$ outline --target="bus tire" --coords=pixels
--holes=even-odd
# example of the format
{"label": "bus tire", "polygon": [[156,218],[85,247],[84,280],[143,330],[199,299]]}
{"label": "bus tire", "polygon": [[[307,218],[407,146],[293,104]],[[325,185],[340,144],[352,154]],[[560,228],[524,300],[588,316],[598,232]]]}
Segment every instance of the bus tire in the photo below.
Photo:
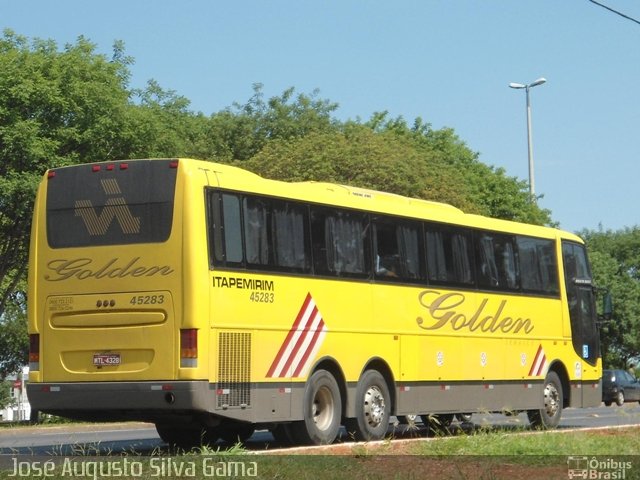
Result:
{"label": "bus tire", "polygon": [[[472,413],[459,413],[455,414],[455,416],[459,421],[461,423],[471,423],[472,419]],[[509,416],[509,413],[507,413],[507,416]]]}
{"label": "bus tire", "polygon": [[255,431],[255,428],[253,424],[244,422],[238,422],[230,421],[223,424],[216,428],[220,438],[229,443],[233,444],[244,443],[252,436]]}
{"label": "bus tire", "polygon": [[305,389],[303,400],[303,420],[291,423],[288,428],[293,438],[296,443],[316,445],[324,445],[332,443],[336,438],[339,432],[342,414],[342,405],[339,386],[331,373],[322,369],[315,372],[308,380]]}
{"label": "bus tire", "polygon": [[454,414],[431,414],[426,417],[427,419],[426,425],[427,425],[429,434],[449,434],[451,425],[455,416]]}
{"label": "bus tire", "polygon": [[295,440],[292,433],[290,424],[278,424],[269,429],[274,438],[276,442],[283,446],[289,446],[295,444]]}
{"label": "bus tire", "polygon": [[353,435],[358,440],[370,441],[383,439],[387,432],[389,426],[391,407],[391,398],[388,387],[384,378],[377,370],[366,370],[358,382],[356,390],[355,404],[356,416],[354,419],[349,419],[347,426],[348,433]]}
{"label": "bus tire", "polygon": [[188,451],[195,447],[202,445],[206,432],[201,428],[192,425],[180,426],[169,424],[157,423],[156,428],[157,432],[161,439],[165,442],[172,448],[180,449]]}
{"label": "bus tire", "polygon": [[558,426],[561,417],[564,399],[563,396],[562,384],[559,377],[554,371],[550,371],[545,378],[543,390],[543,408],[536,410],[530,410],[527,412],[530,423],[532,427],[542,429],[554,428]]}

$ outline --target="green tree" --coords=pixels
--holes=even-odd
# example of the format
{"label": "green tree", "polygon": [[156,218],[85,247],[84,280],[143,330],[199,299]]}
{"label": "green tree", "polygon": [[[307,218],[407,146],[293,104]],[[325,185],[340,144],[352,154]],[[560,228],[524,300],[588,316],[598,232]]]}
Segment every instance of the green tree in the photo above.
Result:
{"label": "green tree", "polygon": [[377,112],[364,124],[377,133],[391,133],[411,140],[415,148],[423,152],[424,156],[429,162],[440,165],[444,164],[449,167],[446,177],[441,179],[463,190],[469,207],[465,211],[503,219],[534,224],[555,226],[549,210],[540,208],[536,202],[531,202],[527,183],[514,177],[507,176],[505,170],[484,164],[479,159],[479,154],[471,150],[457,135],[453,129],[445,128],[434,130],[429,123],[425,123],[419,116],[410,127],[402,117],[389,118],[388,112]]}
{"label": "green tree", "polygon": [[197,130],[194,122],[207,120],[188,111],[189,101],[171,91],[165,91],[154,81],[149,82],[146,89],[130,91],[128,87],[130,58],[125,55],[123,42],[115,42],[111,59],[95,52],[96,46],[83,37],[61,49],[52,40],[28,39],[6,29],[0,40],[0,329],[0,376],[27,362],[27,342],[25,321],[26,301],[25,282],[31,218],[37,185],[47,168],[111,159],[159,156],[178,156],[193,150],[190,132]]}
{"label": "green tree", "polygon": [[27,330],[26,313],[26,299],[22,293],[23,285],[19,285],[17,293],[11,293],[4,312],[0,319],[0,380],[4,380],[7,376],[18,372],[20,368],[28,363],[28,354],[29,346]]}
{"label": "green tree", "polygon": [[[6,29],[0,41],[0,316],[20,281],[25,277],[31,216],[36,187],[46,168],[127,155],[126,137],[120,134],[126,131],[129,95],[125,87],[128,77],[126,64],[95,54],[95,46],[81,36],[74,45],[66,45],[61,52],[53,41],[37,40],[30,41]],[[118,47],[113,57],[124,59]]]}
{"label": "green tree", "polygon": [[12,406],[15,402],[15,398],[12,398],[11,393],[12,383],[8,381],[0,380],[0,409],[4,409],[8,406]]}
{"label": "green tree", "polygon": [[317,129],[300,136],[293,135],[266,143],[258,153],[240,165],[266,177],[290,181],[313,180],[332,182],[386,191],[407,196],[452,204],[469,213],[476,213],[509,220],[548,225],[553,225],[549,211],[541,209],[530,200],[526,183],[505,175],[505,171],[484,165],[478,159],[478,154],[470,150],[451,129],[433,130],[418,117],[410,127],[401,117],[389,120],[387,112],[376,112],[368,122],[349,121],[334,129]]}
{"label": "green tree", "polygon": [[206,117],[194,114],[190,109],[190,101],[172,90],[165,90],[154,80],[149,80],[145,89],[134,89],[131,96],[134,100],[134,104],[130,106],[128,113],[129,127],[127,131],[130,135],[128,142],[130,157],[145,158],[192,156],[203,158],[200,151],[195,147],[199,142],[207,123]]}
{"label": "green tree", "polygon": [[299,138],[269,142],[258,154],[239,165],[266,177],[290,181],[323,181],[386,191],[411,197],[441,201],[462,207],[471,207],[466,201],[464,185],[451,187],[452,183],[444,180],[455,173],[447,165],[437,162],[430,162],[407,140],[392,133],[376,133],[361,125],[350,125],[343,132],[311,133]]}
{"label": "green tree", "polygon": [[614,303],[614,310],[612,320],[602,323],[601,334],[605,367],[614,368],[626,368],[640,358],[640,226],[616,231],[605,231],[601,229],[597,231],[586,230],[580,233],[587,243],[596,284],[611,291]]}
{"label": "green tree", "polygon": [[253,96],[244,104],[234,103],[231,107],[212,115],[206,128],[206,148],[199,157],[227,161],[245,161],[259,153],[269,142],[299,138],[313,132],[327,132],[338,128],[338,124],[332,117],[333,112],[337,109],[338,105],[325,99],[321,99],[317,90],[309,94],[296,94],[294,87],[287,89],[279,96],[274,96],[265,101],[262,83],[253,84]]}

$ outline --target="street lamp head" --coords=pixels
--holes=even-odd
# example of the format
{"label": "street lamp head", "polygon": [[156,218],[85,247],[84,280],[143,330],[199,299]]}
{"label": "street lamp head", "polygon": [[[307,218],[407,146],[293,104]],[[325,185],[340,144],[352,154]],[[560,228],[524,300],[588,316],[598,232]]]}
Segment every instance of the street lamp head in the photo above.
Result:
{"label": "street lamp head", "polygon": [[539,78],[533,82],[527,85],[518,83],[510,83],[509,86],[510,88],[519,89],[528,89],[546,83],[546,79],[544,77],[540,77],[542,78]]}
{"label": "street lamp head", "polygon": [[539,78],[529,85],[529,87],[533,87],[546,83],[546,79],[544,77],[540,77],[542,78]]}

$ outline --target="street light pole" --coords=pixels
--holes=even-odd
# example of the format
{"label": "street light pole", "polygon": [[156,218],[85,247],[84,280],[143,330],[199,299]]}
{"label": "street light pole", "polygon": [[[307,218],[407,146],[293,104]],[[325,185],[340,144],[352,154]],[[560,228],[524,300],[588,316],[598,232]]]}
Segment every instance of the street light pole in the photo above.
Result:
{"label": "street light pole", "polygon": [[535,201],[535,191],[534,168],[532,133],[531,122],[530,89],[536,86],[544,84],[547,80],[544,78],[540,78],[529,84],[510,83],[508,87],[516,89],[525,89],[526,95],[527,128],[528,152],[529,185],[530,196],[532,201]]}

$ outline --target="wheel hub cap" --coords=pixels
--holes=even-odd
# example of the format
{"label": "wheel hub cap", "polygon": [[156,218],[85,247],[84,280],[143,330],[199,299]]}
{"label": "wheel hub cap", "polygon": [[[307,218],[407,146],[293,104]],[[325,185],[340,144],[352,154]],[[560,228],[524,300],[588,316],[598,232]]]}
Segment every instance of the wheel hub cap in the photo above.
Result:
{"label": "wheel hub cap", "polygon": [[366,392],[364,398],[364,411],[365,417],[369,425],[375,427],[379,425],[384,420],[386,403],[381,391],[377,386],[371,386]]}
{"label": "wheel hub cap", "polygon": [[320,430],[325,430],[332,423],[334,409],[333,398],[329,389],[325,387],[321,387],[318,391],[315,396],[313,403],[312,410],[313,419],[315,423]]}
{"label": "wheel hub cap", "polygon": [[545,386],[544,393],[544,403],[546,412],[549,417],[554,417],[560,409],[559,393],[557,389],[554,385],[550,383]]}

